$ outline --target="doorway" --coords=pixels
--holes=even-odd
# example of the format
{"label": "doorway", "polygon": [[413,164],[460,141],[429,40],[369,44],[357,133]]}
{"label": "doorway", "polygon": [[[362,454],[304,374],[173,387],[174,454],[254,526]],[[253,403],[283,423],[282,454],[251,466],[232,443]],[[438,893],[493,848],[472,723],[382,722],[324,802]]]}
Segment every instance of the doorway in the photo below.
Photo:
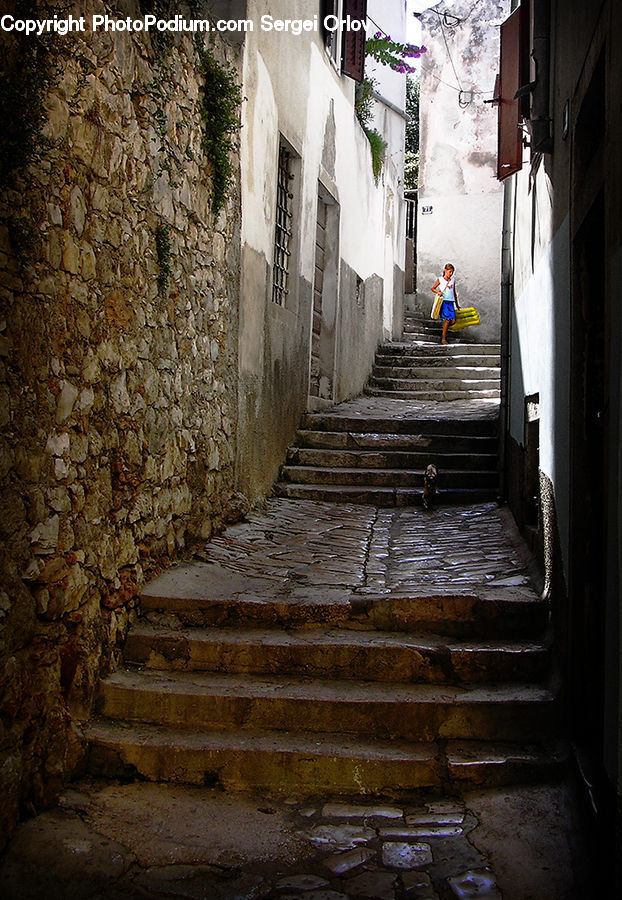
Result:
{"label": "doorway", "polygon": [[332,401],[335,397],[335,356],[338,300],[339,220],[339,206],[321,183],[318,188],[316,228],[310,363],[309,396],[321,400]]}

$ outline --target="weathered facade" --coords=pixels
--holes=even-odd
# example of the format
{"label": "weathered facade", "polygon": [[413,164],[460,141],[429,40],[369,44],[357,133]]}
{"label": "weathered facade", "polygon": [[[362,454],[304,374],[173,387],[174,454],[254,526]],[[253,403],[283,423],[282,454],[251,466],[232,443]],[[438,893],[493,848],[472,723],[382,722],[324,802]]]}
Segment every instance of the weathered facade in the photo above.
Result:
{"label": "weathered facade", "polygon": [[[617,2],[552,4],[544,0],[524,0],[504,27],[501,46],[501,126],[500,171],[515,172],[505,180],[506,202],[504,252],[504,358],[506,362],[504,429],[506,448],[507,493],[517,519],[542,556],[566,691],[567,728],[574,741],[578,770],[600,827],[597,832],[605,877],[613,878],[614,807],[618,804],[618,836],[622,787],[622,720],[620,700],[620,610],[622,507],[620,484],[620,319],[617,309],[618,275],[622,258],[622,229],[620,224],[622,135],[619,86],[622,82],[622,55],[617,37],[622,26],[622,12]],[[525,131],[530,147],[521,141]]]}
{"label": "weathered facade", "polygon": [[417,238],[417,307],[428,313],[432,301],[431,286],[442,273],[442,268],[448,260],[455,265],[459,300],[462,306],[475,306],[480,314],[481,325],[462,332],[462,340],[495,342],[500,334],[500,267],[503,191],[495,177],[497,133],[496,111],[492,103],[497,61],[499,24],[509,10],[509,0],[488,0],[475,4],[468,2],[449,3],[442,1],[421,14],[423,42],[427,49],[421,69],[421,135]]}
{"label": "weathered facade", "polygon": [[[43,40],[5,38],[9,51],[4,72],[14,125],[5,135],[4,160],[10,167],[0,201],[2,478],[1,711],[0,774],[3,833],[15,819],[20,804],[35,808],[70,773],[80,754],[79,722],[87,715],[99,673],[112,664],[133,608],[138,587],[150,572],[184,553],[189,540],[207,536],[231,511],[227,502],[234,496],[240,215],[238,177],[217,222],[211,213],[212,167],[202,148],[201,63],[191,35],[157,44],[148,36],[101,32]],[[235,62],[234,52],[216,41],[211,51],[222,62]],[[28,133],[41,98],[45,120],[40,134]],[[113,13],[109,5],[95,1],[88,10]]]}
{"label": "weathered facade", "polygon": [[[400,333],[403,286],[404,207],[400,192],[403,175],[405,79],[390,72],[398,80],[397,111],[381,101],[377,103],[379,126],[388,145],[383,169],[377,184],[373,176],[369,142],[355,114],[355,82],[340,71],[337,34],[268,32],[256,29],[244,37],[244,105],[241,138],[243,227],[240,332],[240,404],[237,478],[240,488],[253,501],[270,490],[300,417],[307,408],[334,403],[361,392],[369,374],[376,348],[383,337]],[[279,264],[275,251],[280,159],[285,167],[287,232],[285,290],[274,290]],[[308,1],[270,3],[251,0],[245,6],[245,17],[257,23],[268,12],[278,18],[304,19],[311,12]],[[390,4],[396,40],[404,32],[405,2]],[[364,3],[333,3],[338,18],[364,8]],[[370,15],[385,27],[384,3],[369,3]]]}

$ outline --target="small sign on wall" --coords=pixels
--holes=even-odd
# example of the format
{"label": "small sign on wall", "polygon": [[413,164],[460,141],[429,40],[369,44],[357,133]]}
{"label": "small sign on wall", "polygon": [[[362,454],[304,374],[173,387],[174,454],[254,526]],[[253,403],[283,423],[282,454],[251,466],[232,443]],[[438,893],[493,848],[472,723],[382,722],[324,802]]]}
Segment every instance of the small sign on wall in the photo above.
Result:
{"label": "small sign on wall", "polygon": [[425,205],[421,207],[422,211],[422,215],[428,215],[432,214],[433,210],[433,206],[431,205]]}

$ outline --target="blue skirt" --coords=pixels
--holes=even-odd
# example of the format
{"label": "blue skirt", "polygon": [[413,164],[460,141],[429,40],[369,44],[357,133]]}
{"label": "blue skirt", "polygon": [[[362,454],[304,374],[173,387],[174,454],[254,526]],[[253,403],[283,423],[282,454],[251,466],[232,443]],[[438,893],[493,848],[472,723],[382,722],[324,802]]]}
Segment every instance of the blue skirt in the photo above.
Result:
{"label": "blue skirt", "polygon": [[441,306],[439,317],[444,320],[455,320],[456,316],[454,302],[450,301],[444,300]]}

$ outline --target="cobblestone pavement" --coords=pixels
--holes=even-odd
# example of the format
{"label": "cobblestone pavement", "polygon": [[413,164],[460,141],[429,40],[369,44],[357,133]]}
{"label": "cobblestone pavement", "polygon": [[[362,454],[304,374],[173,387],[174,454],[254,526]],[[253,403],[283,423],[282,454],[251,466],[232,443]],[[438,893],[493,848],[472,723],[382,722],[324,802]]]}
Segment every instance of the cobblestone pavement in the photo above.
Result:
{"label": "cobblestone pavement", "polygon": [[[449,900],[472,897],[509,900],[568,900],[586,897],[587,863],[571,790],[564,784],[476,790],[440,801],[422,793],[406,804],[321,797],[315,802],[232,795],[204,788],[144,783],[96,783],[84,781],[65,791],[57,807],[21,825],[0,862],[0,895],[8,900],[64,899],[105,900],[176,897],[200,900],[294,900],[344,900],[361,897],[370,900]],[[269,500],[264,508],[208,543],[196,563],[239,585],[240,597],[292,599],[444,591],[447,587],[535,594],[531,559],[507,511],[492,504],[464,507],[384,509],[303,501]]]}
{"label": "cobblestone pavement", "polygon": [[477,897],[489,900],[562,900],[593,896],[585,891],[587,869],[570,795],[563,785],[474,792],[448,800],[415,800],[407,805],[377,802],[343,802],[329,798],[302,804],[266,798],[224,795],[207,789],[139,783],[125,785],[82,782],[64,792],[57,807],[20,826],[0,866],[0,894],[7,900],[125,900],[137,898],[189,898],[195,900],[340,900],[363,898],[370,900],[442,900]]}
{"label": "cobblestone pavement", "polygon": [[249,588],[255,596],[298,596],[320,588],[364,594],[409,593],[432,589],[519,588],[523,594],[532,592],[537,578],[530,555],[519,536],[510,513],[493,503],[464,507],[440,507],[431,511],[418,507],[394,509],[293,500],[269,500],[264,511],[249,514],[247,522],[231,527],[222,535],[213,539],[198,556],[247,577]]}
{"label": "cobblestone pavement", "polygon": [[418,418],[419,419],[450,419],[467,420],[496,419],[499,414],[499,399],[472,399],[467,403],[458,403],[454,401],[440,401],[420,400],[364,395],[338,404],[323,411],[332,417],[391,418],[397,420]]}

